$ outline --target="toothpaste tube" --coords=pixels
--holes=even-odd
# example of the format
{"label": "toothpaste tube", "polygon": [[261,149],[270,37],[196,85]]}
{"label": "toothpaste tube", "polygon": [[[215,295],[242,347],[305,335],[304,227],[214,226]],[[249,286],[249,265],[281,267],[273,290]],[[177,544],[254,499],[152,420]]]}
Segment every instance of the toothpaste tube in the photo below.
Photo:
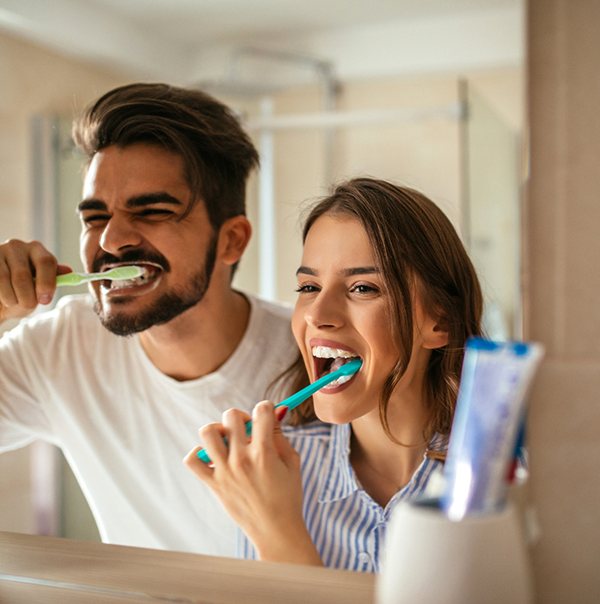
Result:
{"label": "toothpaste tube", "polygon": [[498,343],[478,338],[471,338],[467,342],[459,391],[444,471],[444,489],[440,503],[447,516],[452,520],[460,520],[469,514],[481,514],[498,512],[506,502],[508,481],[507,476],[514,452],[519,430],[525,416],[525,399],[544,352],[543,346],[535,343],[507,342]]}

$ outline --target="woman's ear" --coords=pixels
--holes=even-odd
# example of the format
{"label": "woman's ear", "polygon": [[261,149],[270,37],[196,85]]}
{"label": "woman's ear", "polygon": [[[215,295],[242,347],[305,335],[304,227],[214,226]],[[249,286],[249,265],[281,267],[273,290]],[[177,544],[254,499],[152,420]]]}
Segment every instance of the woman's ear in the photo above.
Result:
{"label": "woman's ear", "polygon": [[220,229],[219,234],[217,250],[217,258],[225,264],[232,265],[238,262],[247,246],[252,233],[252,229],[250,223],[246,217],[242,215],[238,215],[226,220]]}
{"label": "woman's ear", "polygon": [[441,313],[436,317],[428,316],[426,322],[425,328],[423,331],[424,347],[428,349],[436,349],[447,345],[449,341],[449,323],[445,313]]}

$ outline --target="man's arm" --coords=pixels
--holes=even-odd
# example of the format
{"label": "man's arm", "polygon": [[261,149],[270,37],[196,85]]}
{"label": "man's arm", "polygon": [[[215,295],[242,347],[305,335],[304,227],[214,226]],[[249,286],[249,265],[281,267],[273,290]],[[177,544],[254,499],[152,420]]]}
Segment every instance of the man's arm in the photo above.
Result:
{"label": "man's arm", "polygon": [[56,287],[56,274],[62,274],[72,271],[68,266],[59,265],[57,260],[42,244],[36,241],[27,242],[11,239],[0,245],[0,323],[9,319],[26,317],[40,304],[49,304],[52,300]]}

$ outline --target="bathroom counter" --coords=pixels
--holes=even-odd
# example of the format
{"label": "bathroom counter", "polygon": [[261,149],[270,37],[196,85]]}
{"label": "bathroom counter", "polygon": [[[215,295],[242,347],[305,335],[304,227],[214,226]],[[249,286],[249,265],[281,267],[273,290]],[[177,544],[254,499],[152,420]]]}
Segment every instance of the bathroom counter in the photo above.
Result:
{"label": "bathroom counter", "polygon": [[29,604],[34,601],[49,604],[123,604],[127,603],[228,604],[263,604],[268,602],[296,604],[372,604],[374,600],[374,575],[296,565],[231,559],[185,553],[146,549],[23,534],[0,532],[0,603],[5,604]]}

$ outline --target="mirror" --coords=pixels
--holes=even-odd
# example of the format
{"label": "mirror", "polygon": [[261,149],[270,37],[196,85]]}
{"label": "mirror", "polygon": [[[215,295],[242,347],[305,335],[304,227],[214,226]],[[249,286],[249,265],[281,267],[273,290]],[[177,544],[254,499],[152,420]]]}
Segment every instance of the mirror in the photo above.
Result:
{"label": "mirror", "polygon": [[[246,122],[263,156],[263,170],[249,183],[248,212],[256,232],[236,277],[235,286],[283,301],[294,302],[294,274],[300,255],[298,224],[301,209],[327,192],[332,183],[357,175],[372,175],[417,188],[437,202],[455,224],[468,246],[486,289],[488,330],[495,338],[520,336],[519,194],[521,177],[520,140],[523,124],[523,77],[519,19],[498,19],[498,14],[436,13],[431,2],[428,17],[407,14],[404,32],[419,51],[409,67],[409,50],[373,53],[373,35],[385,33],[385,25],[366,24],[362,30],[356,23],[347,29],[306,34],[305,41],[322,37],[311,46],[324,54],[303,66],[295,59],[313,56],[295,43],[289,54],[248,52],[247,40],[212,66],[200,68],[184,83],[202,86],[236,109]],[[37,237],[47,240],[65,262],[77,269],[79,265],[78,240],[79,225],[73,209],[80,199],[81,163],[69,141],[71,114],[42,107],[39,127],[51,138],[39,160],[55,172],[55,195],[44,198],[51,211],[45,225],[37,222]],[[63,536],[88,539],[98,538],[91,517],[65,461],[60,460],[56,476],[59,485],[54,527]],[[486,18],[498,29],[514,26],[508,37],[516,44],[511,58],[494,59],[485,48],[478,60],[460,64],[455,34],[481,26]],[[437,64],[414,39],[423,30],[453,50],[437,50]],[[288,52],[287,41],[274,37],[267,46]],[[520,3],[505,2],[503,9],[520,12]],[[375,14],[380,3],[362,2]],[[142,69],[131,80],[144,79]],[[462,49],[463,55],[473,54],[472,49]],[[454,52],[454,62],[443,63]],[[323,75],[322,71],[328,64],[332,71]],[[491,2],[488,11],[499,10]],[[378,63],[368,62],[378,55]]]}

